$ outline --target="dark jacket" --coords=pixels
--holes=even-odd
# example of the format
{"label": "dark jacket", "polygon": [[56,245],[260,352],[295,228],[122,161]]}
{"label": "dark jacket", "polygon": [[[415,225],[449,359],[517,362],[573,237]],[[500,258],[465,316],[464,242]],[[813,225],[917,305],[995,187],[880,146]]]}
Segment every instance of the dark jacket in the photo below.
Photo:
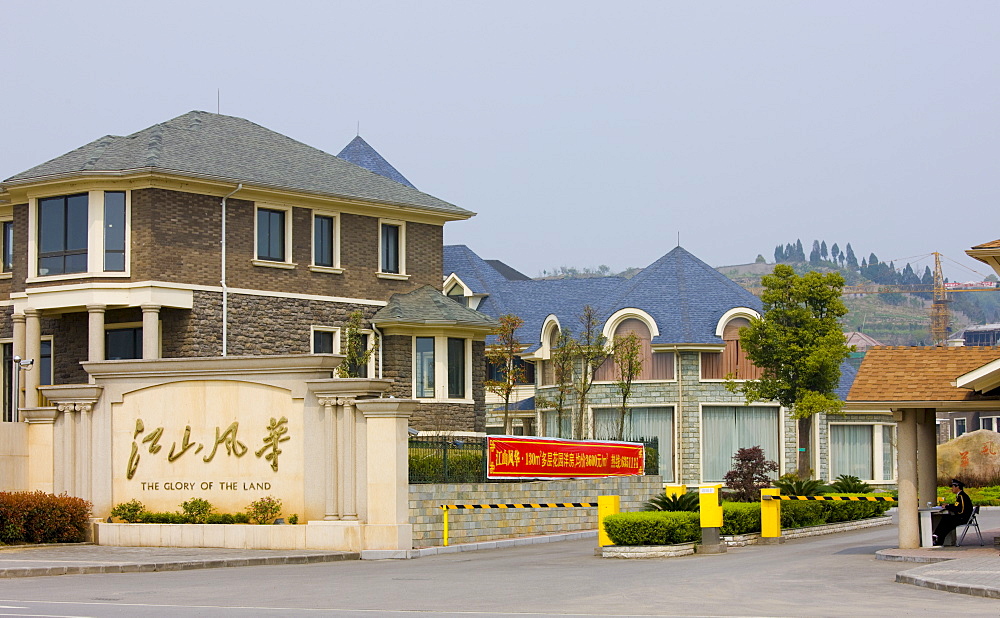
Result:
{"label": "dark jacket", "polygon": [[955,502],[951,504],[945,505],[945,509],[951,514],[955,516],[963,523],[971,519],[973,507],[971,499],[963,489],[955,496]]}

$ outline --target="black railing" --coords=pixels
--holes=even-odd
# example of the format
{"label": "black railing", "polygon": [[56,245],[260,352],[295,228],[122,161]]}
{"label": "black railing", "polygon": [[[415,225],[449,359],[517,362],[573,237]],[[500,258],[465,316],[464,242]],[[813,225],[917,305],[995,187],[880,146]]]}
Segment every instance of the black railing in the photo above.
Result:
{"label": "black railing", "polygon": [[[418,436],[410,436],[409,441],[409,482],[413,484],[454,483],[509,482],[509,479],[487,479],[487,439],[482,437]],[[627,441],[642,442],[645,447],[645,475],[658,475],[658,437],[649,439],[636,439]]]}

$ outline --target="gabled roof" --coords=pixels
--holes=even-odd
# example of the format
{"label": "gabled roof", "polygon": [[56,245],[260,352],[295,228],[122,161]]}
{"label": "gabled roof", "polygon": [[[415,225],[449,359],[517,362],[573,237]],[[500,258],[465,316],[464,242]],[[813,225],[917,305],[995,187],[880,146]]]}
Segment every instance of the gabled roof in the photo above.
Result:
{"label": "gabled roof", "polygon": [[1000,248],[1000,239],[974,246],[973,249],[983,249]]}
{"label": "gabled roof", "polygon": [[336,156],[386,178],[415,189],[414,185],[411,183],[362,138],[358,135]]}
{"label": "gabled roof", "polygon": [[723,344],[715,332],[719,320],[730,308],[745,307],[761,312],[760,300],[682,248],[676,248],[630,279],[619,277],[599,277],[575,279],[510,280],[465,246],[446,246],[444,252],[444,275],[454,273],[477,294],[488,294],[479,305],[480,311],[496,317],[510,312],[526,321],[517,334],[521,342],[529,345],[529,353],[539,346],[542,325],[548,316],[555,315],[562,327],[572,331],[579,330],[578,318],[586,304],[592,305],[602,323],[621,308],[638,308],[649,314],[657,323],[660,335],[653,338],[652,344]]}
{"label": "gabled roof", "polygon": [[890,406],[895,403],[910,407],[935,407],[931,405],[915,405],[915,402],[944,402],[952,404],[988,401],[1000,402],[1000,398],[981,395],[969,389],[956,387],[955,381],[959,377],[1000,358],[1000,348],[992,347],[875,347],[868,350],[848,395],[848,402],[875,402]]}
{"label": "gabled roof", "polygon": [[441,292],[428,284],[406,294],[394,294],[385,306],[376,313],[372,320],[378,326],[394,324],[445,325],[484,330],[489,330],[496,326],[496,321],[490,316],[468,308],[441,294]]}
{"label": "gabled roof", "polygon": [[433,211],[462,219],[472,216],[471,212],[278,133],[241,118],[198,111],[194,111],[126,136],[105,136],[79,148],[7,179],[3,185],[25,184],[46,179],[86,175],[154,171],[256,186],[368,201]]}

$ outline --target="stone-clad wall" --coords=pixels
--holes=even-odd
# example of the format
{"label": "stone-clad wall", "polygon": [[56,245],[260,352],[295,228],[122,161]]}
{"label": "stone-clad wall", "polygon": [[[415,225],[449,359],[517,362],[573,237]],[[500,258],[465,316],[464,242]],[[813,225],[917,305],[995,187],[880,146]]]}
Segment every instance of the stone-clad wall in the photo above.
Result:
{"label": "stone-clad wall", "polygon": [[[620,495],[622,511],[639,511],[643,502],[663,491],[661,476],[645,476],[506,483],[488,483],[441,485],[409,485],[410,522],[413,526],[414,547],[430,547],[443,545],[442,504],[554,503],[559,502],[596,502],[599,495]],[[593,529],[597,528],[597,508],[574,507],[570,508],[510,509],[481,509],[449,512],[449,544],[456,544]]]}

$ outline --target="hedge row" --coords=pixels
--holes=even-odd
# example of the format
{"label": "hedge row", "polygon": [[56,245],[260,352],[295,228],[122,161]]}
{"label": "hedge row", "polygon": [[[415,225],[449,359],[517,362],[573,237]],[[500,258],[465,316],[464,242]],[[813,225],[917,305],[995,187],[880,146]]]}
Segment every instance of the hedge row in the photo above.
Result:
{"label": "hedge row", "polygon": [[[699,514],[691,512],[634,512],[613,514],[604,519],[604,529],[613,543],[621,546],[644,545],[664,545],[697,542],[701,539]],[[880,516],[891,507],[893,503],[877,502],[804,501],[800,502],[782,502],[781,507],[781,525],[783,529],[801,528],[837,522],[852,521]],[[719,532],[723,535],[737,535],[761,532],[761,512],[759,503],[728,503],[723,503],[723,525]]]}
{"label": "hedge row", "polygon": [[92,504],[84,499],[62,495],[58,496],[37,491],[35,492],[0,492],[0,544],[43,543],[67,543],[84,541],[91,514]]}

